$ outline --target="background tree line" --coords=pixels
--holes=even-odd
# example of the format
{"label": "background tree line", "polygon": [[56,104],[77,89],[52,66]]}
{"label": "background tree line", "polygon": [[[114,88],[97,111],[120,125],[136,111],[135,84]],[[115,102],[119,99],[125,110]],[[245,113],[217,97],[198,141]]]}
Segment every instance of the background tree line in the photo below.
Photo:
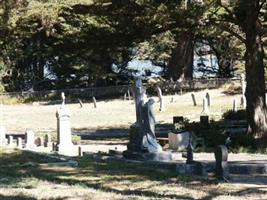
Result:
{"label": "background tree line", "polygon": [[[92,1],[76,0],[46,0],[0,0],[0,77],[5,90],[10,91],[32,88],[38,83],[45,80],[44,69],[59,80],[56,84],[65,87],[99,85],[117,84],[121,81],[126,81],[130,73],[126,66],[132,59],[149,60],[154,64],[163,67],[163,77],[175,80],[192,79],[195,46],[206,44],[211,47],[210,52],[197,51],[197,54],[214,53],[217,59],[219,68],[217,74],[221,77],[231,77],[234,69],[245,70],[247,82],[246,96],[247,102],[247,114],[251,132],[258,137],[263,137],[266,133],[267,129],[264,68],[265,59],[264,52],[266,33],[266,0],[180,0],[176,1],[170,0],[165,1],[147,0],[96,0]],[[113,65],[117,66],[116,75],[112,69]]]}

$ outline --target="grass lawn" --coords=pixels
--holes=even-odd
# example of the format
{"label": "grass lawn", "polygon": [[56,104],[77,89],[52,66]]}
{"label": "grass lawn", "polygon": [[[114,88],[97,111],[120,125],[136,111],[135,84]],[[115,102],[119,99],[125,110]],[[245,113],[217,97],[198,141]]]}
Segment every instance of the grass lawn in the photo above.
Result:
{"label": "grass lawn", "polygon": [[0,154],[0,199],[23,199],[27,200],[44,199],[54,200],[55,199],[61,200],[74,199],[109,199],[113,200],[118,199],[159,199],[163,200],[172,199],[260,199],[267,199],[267,192],[266,187],[262,187],[240,184],[220,183],[214,180],[197,177],[181,176],[167,170],[157,169],[143,165],[123,162],[98,159],[94,159],[89,157],[75,158],[79,163],[79,167],[69,167],[40,165],[41,163],[54,162],[57,160],[31,153],[8,149],[2,149]]}

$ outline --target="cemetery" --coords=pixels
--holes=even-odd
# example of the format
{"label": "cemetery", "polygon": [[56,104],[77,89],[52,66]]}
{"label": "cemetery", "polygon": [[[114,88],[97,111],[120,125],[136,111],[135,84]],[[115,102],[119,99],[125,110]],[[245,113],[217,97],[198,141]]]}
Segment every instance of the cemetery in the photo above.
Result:
{"label": "cemetery", "polygon": [[[267,160],[264,150],[252,145],[253,141],[244,134],[247,127],[241,102],[233,99],[242,99],[241,90],[233,95],[227,95],[225,91],[227,87],[186,92],[180,94],[164,95],[161,91],[156,96],[144,95],[146,88],[138,78],[134,83],[131,98],[127,99],[122,96],[118,99],[88,101],[83,100],[83,107],[77,102],[70,102],[63,92],[54,105],[47,105],[43,102],[13,105],[2,105],[1,120],[1,159],[2,173],[0,183],[10,185],[10,190],[0,192],[15,199],[46,199],[52,197],[58,199],[92,199],[98,198],[125,199],[137,199],[149,198],[175,199],[184,198],[201,199],[217,197],[224,198],[226,194],[235,197],[237,193],[246,188],[252,188],[250,195],[258,195],[259,191],[264,198],[265,192],[257,187],[266,184]],[[56,196],[44,193],[36,195],[31,189],[41,190],[45,187],[52,191],[55,186]],[[159,188],[156,183],[167,180],[171,182]],[[175,187],[175,181],[182,181],[184,186]],[[214,193],[213,188],[218,187],[219,182],[221,189]],[[149,186],[153,188],[156,192],[145,189]],[[25,187],[31,188],[29,192],[23,191]],[[164,111],[161,107],[164,98]],[[223,191],[232,189],[229,194]],[[198,186],[192,182],[199,182]],[[142,189],[138,188],[142,183]],[[68,189],[67,193],[62,191]],[[26,186],[21,186],[26,182]]]}
{"label": "cemetery", "polygon": [[115,0],[0,0],[0,200],[163,200],[180,199],[196,200],[267,199],[267,104],[266,97],[267,75],[266,70],[267,60],[265,55],[267,36],[267,0],[183,0],[179,1]]}

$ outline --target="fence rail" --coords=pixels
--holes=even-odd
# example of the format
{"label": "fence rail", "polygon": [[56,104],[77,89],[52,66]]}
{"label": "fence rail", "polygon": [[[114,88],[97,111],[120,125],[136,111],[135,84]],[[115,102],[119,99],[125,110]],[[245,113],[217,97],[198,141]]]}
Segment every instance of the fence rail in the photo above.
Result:
{"label": "fence rail", "polygon": [[[126,93],[131,87],[130,85],[123,85],[119,86],[97,87],[86,88],[56,90],[36,91],[10,92],[8,93],[0,93],[0,98],[18,97],[22,97],[26,98],[31,97],[51,97],[55,96],[60,97],[61,92],[64,92],[66,96],[70,96],[82,98],[89,98],[93,96],[98,97],[113,97],[120,96]],[[181,90],[179,89],[186,90],[211,89],[220,87],[224,84],[233,82],[240,83],[240,78],[213,78],[211,79],[197,79],[189,80],[181,82],[176,81],[176,82],[172,81],[164,82],[159,85],[162,87],[163,92],[178,92]],[[150,92],[154,92],[154,88],[148,88],[152,86],[146,85]]]}

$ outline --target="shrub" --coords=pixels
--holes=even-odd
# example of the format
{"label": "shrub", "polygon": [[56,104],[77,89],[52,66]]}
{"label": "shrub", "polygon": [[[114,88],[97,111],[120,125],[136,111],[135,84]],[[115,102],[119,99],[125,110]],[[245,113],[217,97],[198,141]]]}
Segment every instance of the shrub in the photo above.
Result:
{"label": "shrub", "polygon": [[232,111],[234,110],[230,110],[224,113],[223,114],[222,116],[224,120],[246,120],[246,111],[244,110]]}

